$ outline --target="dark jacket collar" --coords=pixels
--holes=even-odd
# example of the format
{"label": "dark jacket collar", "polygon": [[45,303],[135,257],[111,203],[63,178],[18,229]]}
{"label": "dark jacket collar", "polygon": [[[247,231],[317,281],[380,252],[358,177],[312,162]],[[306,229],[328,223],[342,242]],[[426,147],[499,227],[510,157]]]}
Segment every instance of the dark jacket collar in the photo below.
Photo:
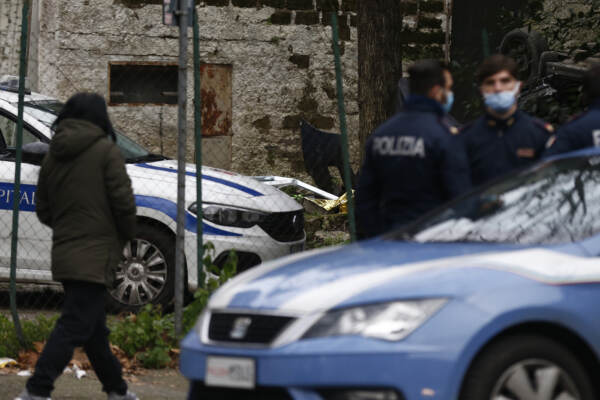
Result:
{"label": "dark jacket collar", "polygon": [[484,117],[486,124],[491,127],[510,127],[522,117],[522,112],[518,108],[512,115],[504,119],[497,118],[486,112]]}
{"label": "dark jacket collar", "polygon": [[405,104],[405,110],[409,111],[432,112],[437,114],[444,117],[445,113],[441,105],[436,101],[427,97],[419,95],[410,95]]}

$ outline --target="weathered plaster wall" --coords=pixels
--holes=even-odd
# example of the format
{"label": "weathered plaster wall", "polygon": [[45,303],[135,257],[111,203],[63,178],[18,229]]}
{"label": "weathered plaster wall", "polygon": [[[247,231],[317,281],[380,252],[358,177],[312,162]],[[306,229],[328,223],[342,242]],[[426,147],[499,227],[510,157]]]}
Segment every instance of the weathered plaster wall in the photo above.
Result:
{"label": "weathered plaster wall", "polygon": [[21,12],[22,2],[18,0],[3,0],[0,4],[0,75],[5,74],[18,75],[20,48],[21,26]]}
{"label": "weathered plaster wall", "polygon": [[[202,62],[233,65],[232,88],[232,137],[204,138],[205,159],[210,163],[248,174],[273,174],[293,176],[310,180],[304,171],[300,143],[299,121],[303,117],[322,130],[339,131],[329,11],[337,10],[339,17],[346,106],[352,158],[356,169],[358,161],[357,136],[358,125],[356,0],[206,0],[198,5]],[[63,99],[80,90],[96,91],[109,98],[108,64],[115,61],[145,61],[177,62],[178,47],[177,28],[161,25],[161,0],[41,0],[40,41],[37,56],[39,60],[39,90]],[[116,125],[154,152],[159,152],[162,144],[165,155],[176,157],[176,105],[150,105],[136,106],[120,105],[109,107]],[[425,56],[444,57],[447,0],[420,0],[405,2],[406,21],[404,35],[407,44],[403,54],[407,61]],[[190,96],[188,115],[189,126],[188,157],[193,158],[192,129],[193,115]],[[193,94],[190,56],[189,95]]]}

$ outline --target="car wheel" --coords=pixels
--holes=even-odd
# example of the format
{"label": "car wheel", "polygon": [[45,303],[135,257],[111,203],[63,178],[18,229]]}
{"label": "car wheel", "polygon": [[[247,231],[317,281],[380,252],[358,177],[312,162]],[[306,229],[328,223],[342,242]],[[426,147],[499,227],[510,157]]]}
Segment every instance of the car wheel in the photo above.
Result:
{"label": "car wheel", "polygon": [[170,304],[174,293],[175,245],[174,237],[149,224],[141,224],[135,238],[126,244],[121,261],[117,269],[113,288],[108,291],[108,297],[109,309],[117,311],[136,311],[147,304],[158,304],[165,308]]}
{"label": "car wheel", "polygon": [[526,84],[534,81],[538,78],[540,55],[548,48],[544,37],[535,31],[530,33],[524,32],[518,29],[515,29],[504,36],[500,45],[500,53],[509,56],[515,60],[519,67],[519,79],[522,79]]}
{"label": "car wheel", "polygon": [[505,338],[493,344],[479,355],[471,366],[463,384],[460,400],[469,400],[594,400],[594,391],[587,373],[575,356],[564,346],[548,338],[530,335],[519,335]]}

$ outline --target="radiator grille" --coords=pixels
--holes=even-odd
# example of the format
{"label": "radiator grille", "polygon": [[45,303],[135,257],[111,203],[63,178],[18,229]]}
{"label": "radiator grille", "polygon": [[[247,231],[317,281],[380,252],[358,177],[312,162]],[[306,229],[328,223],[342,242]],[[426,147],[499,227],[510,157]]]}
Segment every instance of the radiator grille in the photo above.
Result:
{"label": "radiator grille", "polygon": [[214,341],[246,343],[265,344],[270,344],[294,318],[283,316],[265,315],[234,313],[217,313],[211,314],[209,329],[209,339]]}

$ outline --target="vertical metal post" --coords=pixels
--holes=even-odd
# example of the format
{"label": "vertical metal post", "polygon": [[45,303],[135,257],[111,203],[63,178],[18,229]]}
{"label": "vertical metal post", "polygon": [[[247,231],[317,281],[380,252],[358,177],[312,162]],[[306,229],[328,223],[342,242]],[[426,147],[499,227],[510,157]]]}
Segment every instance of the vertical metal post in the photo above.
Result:
{"label": "vertical metal post", "polygon": [[20,191],[20,178],[21,172],[22,150],[23,117],[25,84],[25,80],[27,59],[28,27],[29,0],[23,0],[22,16],[19,79],[18,106],[18,116],[16,138],[16,153],[13,201],[13,213],[11,237],[10,279],[10,306],[16,332],[16,334],[22,346],[25,342],[16,307],[16,277],[18,242],[19,218],[19,206],[21,198]]}
{"label": "vertical metal post", "polygon": [[331,12],[331,19],[335,65],[336,76],[337,94],[338,110],[340,122],[342,153],[344,165],[344,185],[346,188],[346,192],[348,208],[348,215],[351,239],[352,242],[356,241],[356,234],[355,217],[352,190],[352,182],[351,178],[346,121],[346,116],[343,91],[341,63],[340,58],[339,39],[338,24],[336,12]]}
{"label": "vertical metal post", "polygon": [[178,147],[177,202],[177,212],[175,272],[175,332],[178,336],[182,334],[182,315],[183,301],[185,257],[184,252],[185,230],[185,218],[186,212],[185,205],[186,151],[186,145],[187,133],[186,129],[187,85],[187,63],[188,59],[187,54],[188,38],[187,34],[188,24],[188,5],[191,0],[179,0],[179,62],[178,85]]}
{"label": "vertical metal post", "polygon": [[205,277],[203,265],[203,245],[202,188],[202,142],[201,97],[200,63],[199,40],[199,27],[198,16],[196,8],[194,6],[193,19],[193,46],[194,68],[194,120],[195,142],[195,161],[197,170],[196,177],[197,226],[197,267],[198,287],[203,289],[205,282]]}

